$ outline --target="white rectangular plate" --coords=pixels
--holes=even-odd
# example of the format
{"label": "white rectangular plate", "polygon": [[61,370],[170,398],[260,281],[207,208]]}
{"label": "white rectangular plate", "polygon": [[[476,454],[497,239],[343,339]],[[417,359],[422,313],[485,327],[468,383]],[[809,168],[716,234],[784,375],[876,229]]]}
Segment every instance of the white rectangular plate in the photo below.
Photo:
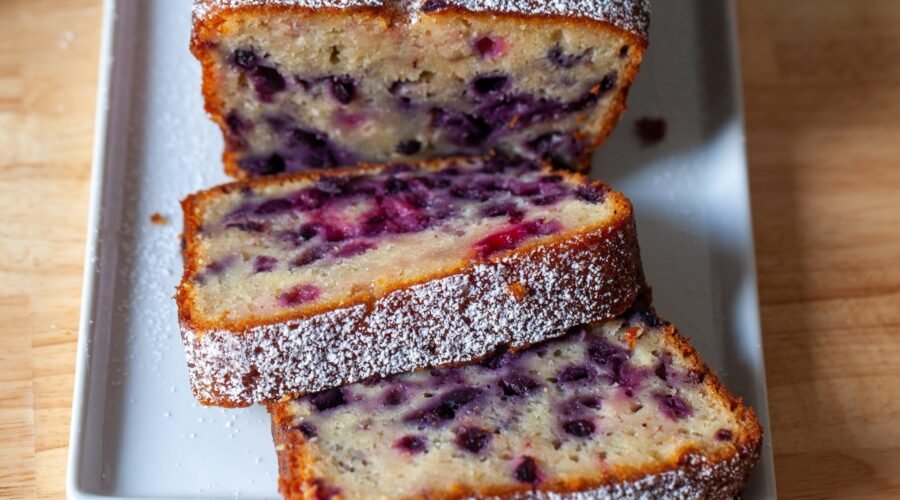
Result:
{"label": "white rectangular plate", "polygon": [[[172,295],[181,273],[179,242],[182,218],[178,201],[190,193],[226,181],[220,165],[221,136],[202,110],[199,64],[189,55],[190,2],[186,0],[106,1],[90,223],[69,460],[68,491],[71,498],[112,497],[125,498],[276,497],[276,460],[264,408],[234,410],[200,407],[191,395]],[[651,46],[629,102],[631,106],[615,133],[595,158],[595,173],[634,200],[646,269],[658,310],[691,337],[706,361],[721,374],[726,384],[754,408],[768,430],[763,358],[760,340],[753,250],[732,9],[729,2],[668,0],[655,2]],[[754,473],[747,498],[775,497],[771,450],[767,435],[762,462]],[[668,123],[668,136],[656,146],[643,147],[634,132],[634,119],[644,116],[663,117]],[[149,223],[154,212],[170,219],[166,226]]]}

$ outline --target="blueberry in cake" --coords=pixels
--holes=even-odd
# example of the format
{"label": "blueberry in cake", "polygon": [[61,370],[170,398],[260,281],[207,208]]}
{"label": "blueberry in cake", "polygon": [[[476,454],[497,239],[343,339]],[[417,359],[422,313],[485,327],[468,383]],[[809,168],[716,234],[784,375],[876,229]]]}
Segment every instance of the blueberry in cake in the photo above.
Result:
{"label": "blueberry in cake", "polygon": [[673,327],[646,311],[631,313],[620,318],[570,329],[564,336],[514,352],[500,352],[479,364],[446,369],[419,371],[356,384],[269,406],[279,462],[281,492],[288,498],[574,498],[692,498],[722,499],[738,497],[760,452],[762,430],[753,413],[725,389]]}
{"label": "blueberry in cake", "polygon": [[627,91],[638,70],[647,41],[649,0],[315,0],[195,0],[192,51],[202,64],[206,109],[224,132],[226,170],[235,177],[254,176],[368,162],[406,161],[443,156],[481,154],[491,150],[544,159],[560,167],[587,168],[591,150],[606,137],[622,112]]}
{"label": "blueberry in cake", "polygon": [[383,165],[327,170],[245,180],[196,194],[185,200],[185,272],[176,296],[194,393],[204,404],[243,406],[418,368],[470,361],[486,355],[501,342],[516,348],[546,339],[575,324],[614,317],[627,309],[644,286],[630,202],[603,184],[573,173],[558,173],[527,160],[498,157],[436,160],[415,166]]}

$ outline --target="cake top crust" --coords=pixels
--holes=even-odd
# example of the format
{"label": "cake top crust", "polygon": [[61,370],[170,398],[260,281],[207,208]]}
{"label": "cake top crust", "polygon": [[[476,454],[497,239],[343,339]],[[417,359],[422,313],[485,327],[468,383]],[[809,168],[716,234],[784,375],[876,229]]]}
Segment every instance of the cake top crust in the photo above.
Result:
{"label": "cake top crust", "polygon": [[221,11],[240,8],[262,6],[298,7],[311,9],[328,8],[382,8],[400,11],[408,11],[414,14],[437,12],[447,8],[453,8],[476,12],[534,16],[564,16],[581,18],[604,22],[646,38],[649,30],[650,5],[648,0],[194,0],[194,17],[201,20]]}

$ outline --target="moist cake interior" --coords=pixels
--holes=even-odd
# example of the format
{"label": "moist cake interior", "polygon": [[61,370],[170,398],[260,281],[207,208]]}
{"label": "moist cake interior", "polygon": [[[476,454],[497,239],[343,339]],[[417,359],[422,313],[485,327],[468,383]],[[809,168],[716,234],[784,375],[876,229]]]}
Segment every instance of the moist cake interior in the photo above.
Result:
{"label": "moist cake interior", "polygon": [[558,20],[523,22],[517,18],[450,14],[403,17],[355,12],[297,15],[274,10],[264,17],[235,15],[220,27],[222,35],[212,48],[217,101],[228,145],[245,175],[262,175],[352,164],[361,161],[405,161],[439,156],[482,154],[494,148],[532,158],[542,158],[564,168],[588,151],[627,75],[634,72],[641,50],[616,30],[601,29],[592,23]]}
{"label": "moist cake interior", "polygon": [[450,490],[454,484],[482,491],[486,488],[505,489],[617,474],[671,461],[681,450],[691,448],[702,454],[721,453],[735,446],[741,425],[726,402],[705,382],[705,373],[692,369],[652,315],[636,313],[628,318],[572,329],[565,336],[514,353],[502,352],[476,365],[403,374],[318,393],[276,406],[275,413],[287,417],[279,425],[301,434],[306,442],[303,460],[318,487],[354,498],[402,498]]}
{"label": "moist cake interior", "polygon": [[489,159],[461,159],[436,170],[419,170],[398,165],[379,173],[327,176],[314,180],[272,182],[203,200],[197,232],[192,280],[194,316],[229,322],[294,310],[301,311],[326,303],[339,306],[364,296],[378,296],[393,288],[416,283],[460,269],[501,258],[514,249],[604,224],[615,216],[615,204],[607,202],[607,187],[576,176],[559,175],[527,161],[496,157]]}

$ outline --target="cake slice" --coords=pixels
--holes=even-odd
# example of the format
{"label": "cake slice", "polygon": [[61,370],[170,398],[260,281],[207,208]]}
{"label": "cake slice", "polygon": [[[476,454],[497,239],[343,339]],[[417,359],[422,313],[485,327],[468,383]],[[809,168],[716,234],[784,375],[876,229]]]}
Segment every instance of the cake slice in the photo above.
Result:
{"label": "cake slice", "polygon": [[606,137],[622,112],[627,91],[638,70],[647,41],[649,0],[490,1],[444,0],[195,0],[192,51],[202,65],[206,109],[225,134],[225,169],[233,176],[244,177],[371,162],[406,161],[444,156],[480,154],[496,149],[532,158],[541,157],[559,166],[587,168],[591,150]]}
{"label": "cake slice", "polygon": [[281,493],[287,498],[354,499],[540,498],[553,499],[631,498],[728,499],[739,496],[760,453],[762,430],[752,411],[730,394],[674,328],[645,311],[617,319],[571,329],[565,336],[515,352],[501,352],[479,364],[455,368],[408,373],[319,393],[269,406],[279,464]]}
{"label": "cake slice", "polygon": [[373,166],[254,179],[222,186],[191,196],[184,201],[185,272],[176,297],[194,393],[205,404],[240,406],[333,387],[377,375],[386,375],[428,366],[465,362],[486,355],[500,342],[519,347],[547,338],[572,325],[613,317],[627,309],[644,285],[631,207],[625,197],[577,174],[559,174],[526,160],[496,158],[439,160],[417,166]]}

